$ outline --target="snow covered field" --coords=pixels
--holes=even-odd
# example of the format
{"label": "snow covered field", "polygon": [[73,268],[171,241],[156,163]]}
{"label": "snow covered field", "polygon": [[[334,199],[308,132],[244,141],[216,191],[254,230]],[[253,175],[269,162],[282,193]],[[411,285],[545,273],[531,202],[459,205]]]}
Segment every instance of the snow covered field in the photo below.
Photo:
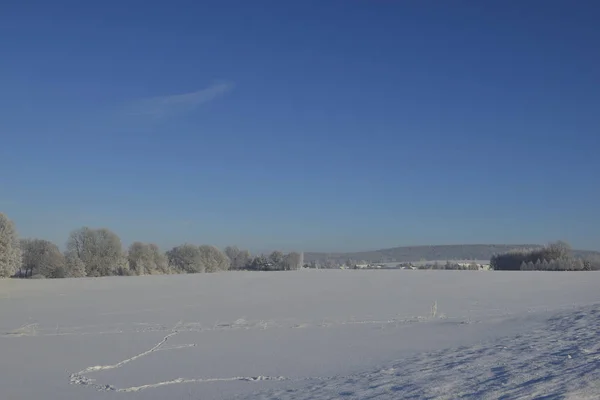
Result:
{"label": "snow covered field", "polygon": [[58,280],[0,280],[0,398],[9,400],[28,399],[66,400],[99,399],[349,399],[455,398],[490,399],[507,398],[600,399],[600,273],[536,272],[310,270],[293,272],[230,273]]}

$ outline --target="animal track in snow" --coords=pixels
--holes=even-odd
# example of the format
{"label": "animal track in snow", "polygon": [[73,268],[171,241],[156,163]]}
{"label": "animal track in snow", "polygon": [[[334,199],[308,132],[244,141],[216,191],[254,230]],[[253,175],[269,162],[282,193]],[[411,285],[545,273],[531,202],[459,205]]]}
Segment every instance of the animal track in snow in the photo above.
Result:
{"label": "animal track in snow", "polygon": [[24,336],[36,336],[38,332],[38,326],[40,326],[36,323],[31,323],[22,326],[18,328],[13,331],[5,333],[4,335],[7,336],[19,337]]}
{"label": "animal track in snow", "polygon": [[90,366],[70,375],[70,383],[89,387],[99,391],[134,392],[156,388],[169,385],[195,383],[228,382],[239,381],[248,382],[271,381],[325,381],[330,378],[322,377],[288,378],[289,377],[263,375],[214,378],[179,378],[137,386],[118,388],[110,384],[99,384],[91,375],[97,372],[117,369],[158,351],[179,350],[197,346],[193,343],[168,345],[169,340],[180,333],[189,332],[204,332],[230,330],[244,330],[289,329],[308,328],[319,329],[347,325],[372,325],[379,328],[386,326],[393,328],[403,324],[410,324],[428,320],[423,317],[379,319],[355,319],[354,317],[349,320],[329,319],[322,319],[310,322],[278,322],[274,320],[260,320],[250,321],[244,318],[240,318],[232,322],[216,322],[212,325],[204,326],[199,322],[184,323],[181,321],[171,328],[162,324],[155,324],[146,322],[130,323],[118,323],[108,326],[102,324],[70,327],[64,327],[40,328],[37,323],[27,324],[2,335],[6,337],[39,336],[94,335],[157,332],[168,332],[156,345],[145,351],[111,365],[96,365]]}
{"label": "animal track in snow", "polygon": [[[168,341],[180,333],[189,332],[198,332],[243,329],[241,330],[254,329],[287,328],[319,328],[340,325],[361,325],[370,324],[378,326],[385,325],[397,325],[401,323],[412,323],[426,320],[422,318],[374,320],[329,321],[323,320],[317,323],[303,323],[284,325],[268,320],[250,321],[240,318],[231,323],[216,323],[211,327],[203,328],[200,323],[184,323],[180,321],[173,327],[168,329],[169,333],[160,341],[150,349],[118,362],[114,364],[90,366],[80,371],[70,375],[70,384],[87,386],[100,391],[133,392],[161,387],[169,385],[193,383],[229,382],[238,381],[252,382],[267,381],[325,381],[331,378],[321,377],[289,378],[290,377],[261,375],[214,378],[179,378],[137,386],[118,388],[110,384],[100,384],[88,375],[96,372],[117,369],[151,354],[160,351],[175,350],[196,347],[196,344],[179,344],[171,346],[167,346]],[[145,323],[145,331],[157,331],[166,330],[164,326],[159,326],[154,329],[147,329],[152,327]]]}
{"label": "animal track in snow", "polygon": [[103,365],[91,366],[70,375],[70,383],[72,384],[88,386],[100,391],[133,392],[160,387],[168,385],[191,383],[203,383],[220,382],[243,381],[249,382],[266,381],[276,381],[289,380],[285,377],[267,376],[234,377],[216,378],[181,378],[138,386],[134,386],[125,388],[117,388],[109,384],[97,384],[94,379],[88,377],[89,374],[94,372],[119,368],[125,365],[157,351],[175,350],[184,348],[195,347],[195,344],[189,344],[175,345],[171,347],[164,347],[170,338],[175,336],[181,332],[176,329],[181,326],[181,322],[172,328],[172,332],[167,335],[159,342],[154,346],[148,350],[114,364],[110,365]]}

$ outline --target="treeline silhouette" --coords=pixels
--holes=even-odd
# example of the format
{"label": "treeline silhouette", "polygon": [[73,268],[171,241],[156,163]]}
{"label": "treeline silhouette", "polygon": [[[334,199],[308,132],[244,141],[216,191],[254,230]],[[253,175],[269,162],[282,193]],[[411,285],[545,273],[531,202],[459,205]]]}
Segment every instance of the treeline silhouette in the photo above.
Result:
{"label": "treeline silhouette", "polygon": [[14,223],[4,214],[0,212],[0,277],[41,278],[96,277],[118,275],[122,276],[154,274],[169,274],[213,272],[229,270],[272,271],[281,271],[299,269],[303,263],[302,253],[292,252],[287,254],[277,251],[267,255],[252,256],[249,251],[230,246],[223,251],[214,246],[183,244],[163,253],[156,244],[135,242],[127,249],[123,248],[120,238],[113,232],[105,228],[95,229],[84,227],[71,232],[66,244],[66,249],[63,253],[54,243],[41,239],[19,238]]}
{"label": "treeline silhouette", "polygon": [[561,241],[559,241],[540,248],[522,249],[516,249],[500,254],[492,256],[490,263],[491,268],[495,270],[514,271],[584,271],[600,270],[600,259],[597,257],[582,258],[573,256],[570,245]]}
{"label": "treeline silhouette", "polygon": [[[249,251],[230,246],[221,251],[216,246],[183,244],[163,253],[156,244],[135,242],[125,250],[118,235],[106,228],[94,229],[85,226],[70,233],[64,253],[53,243],[40,239],[19,239],[14,223],[4,214],[0,212],[0,277],[44,278],[95,277],[119,275],[123,276],[157,274],[203,273],[232,270],[267,271],[283,271],[299,269],[304,266],[303,253],[293,252],[286,254],[276,251],[266,255],[252,255]],[[490,268],[501,271],[585,271],[600,270],[600,256],[584,258],[573,256],[571,248],[566,242],[556,242],[540,248],[520,248],[493,255],[490,261]],[[475,263],[467,266],[448,261],[444,264],[435,264],[418,268],[445,269],[479,269]],[[347,265],[351,267],[353,263],[346,261]],[[339,266],[334,263],[331,268]]]}

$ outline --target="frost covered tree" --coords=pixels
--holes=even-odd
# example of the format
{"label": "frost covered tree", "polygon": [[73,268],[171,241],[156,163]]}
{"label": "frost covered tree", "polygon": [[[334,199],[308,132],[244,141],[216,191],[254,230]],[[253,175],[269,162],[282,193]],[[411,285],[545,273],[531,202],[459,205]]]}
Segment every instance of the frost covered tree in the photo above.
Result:
{"label": "frost covered tree", "polygon": [[284,264],[284,269],[287,270],[296,270],[300,268],[301,266],[302,260],[302,256],[300,253],[296,252],[291,252],[285,256],[283,264]]}
{"label": "frost covered tree", "polygon": [[544,248],[545,258],[549,260],[565,259],[570,257],[572,252],[571,247],[569,244],[563,241],[557,241],[549,244]]}
{"label": "frost covered tree", "polygon": [[247,267],[251,261],[252,260],[252,256],[249,250],[241,250],[236,259],[235,262],[236,269],[243,269]]}
{"label": "frost covered tree", "polygon": [[18,235],[14,223],[4,214],[0,212],[0,278],[13,276],[21,266],[22,260],[22,255]]}
{"label": "frost covered tree", "polygon": [[86,271],[85,266],[82,260],[75,253],[66,251],[64,255],[65,259],[65,276],[63,277],[70,278],[78,278],[86,276]]}
{"label": "frost covered tree", "polygon": [[230,266],[230,259],[220,250],[217,247],[209,245],[203,245],[199,247],[200,255],[200,259],[203,266],[204,272],[215,272],[229,270]]}
{"label": "frost covered tree", "polygon": [[268,260],[271,265],[270,268],[272,270],[283,270],[284,268],[284,255],[282,252],[278,251],[274,251],[268,256]]}
{"label": "frost covered tree", "polygon": [[169,265],[168,260],[165,254],[161,251],[157,245],[151,243],[149,244],[150,250],[153,256],[155,271],[161,274],[170,274],[171,272]]}
{"label": "frost covered tree", "polygon": [[46,240],[38,239],[21,239],[22,263],[22,268],[26,276],[41,275],[47,278],[63,278],[66,274],[66,264],[64,256],[56,245]]}
{"label": "frost covered tree", "polygon": [[585,269],[584,262],[582,259],[578,258],[573,261],[572,269],[575,271],[582,271]]}
{"label": "frost covered tree", "polygon": [[271,263],[269,261],[264,255],[260,255],[255,257],[251,260],[251,261],[248,267],[248,269],[255,271],[264,271],[268,270]]}
{"label": "frost covered tree", "polygon": [[566,242],[558,241],[542,247],[527,249],[515,249],[502,254],[493,255],[490,261],[490,266],[495,270],[519,270],[523,262],[527,264],[535,261],[536,269],[547,270],[571,270],[575,267],[573,264],[574,260],[571,254],[571,248]]}
{"label": "frost covered tree", "polygon": [[197,273],[204,272],[204,265],[202,264],[201,255],[199,247],[189,244],[182,244],[184,245],[177,246],[168,251],[166,254],[170,268],[177,272],[186,273]]}
{"label": "frost covered tree", "polygon": [[86,271],[86,275],[92,277],[116,275],[125,275],[129,274],[128,262],[127,257],[123,250],[120,238],[116,234],[105,228],[97,229],[92,229],[88,227],[84,227],[71,233],[67,243],[67,251],[71,257],[76,257],[84,266]]}
{"label": "frost covered tree", "polygon": [[535,264],[531,261],[530,260],[527,264],[527,269],[531,271],[541,270],[541,264],[540,260],[537,260]]}
{"label": "frost covered tree", "polygon": [[583,261],[583,270],[586,271],[596,271],[600,270],[600,256],[598,255],[587,256]]}
{"label": "frost covered tree", "polygon": [[521,271],[525,271],[529,270],[528,264],[524,261],[521,264],[520,269]]}
{"label": "frost covered tree", "polygon": [[190,273],[215,272],[230,269],[230,260],[222,251],[215,247],[208,245],[196,246],[189,244],[185,244],[176,247],[167,252],[167,256],[169,261],[169,265],[174,269],[178,271]]}
{"label": "frost covered tree", "polygon": [[241,250],[235,246],[227,246],[224,252],[229,259],[231,264],[230,269],[237,270],[247,268],[252,260],[250,252],[247,250]]}
{"label": "frost covered tree", "polygon": [[131,270],[133,274],[140,275],[150,274],[152,270],[152,261],[151,256],[148,251],[146,244],[139,242],[135,242],[130,245],[128,251],[128,255],[129,265]]}
{"label": "frost covered tree", "polygon": [[132,273],[137,275],[152,274],[169,274],[169,264],[166,256],[160,252],[160,250],[157,245],[138,242],[134,242],[129,248],[128,254],[129,266]]}

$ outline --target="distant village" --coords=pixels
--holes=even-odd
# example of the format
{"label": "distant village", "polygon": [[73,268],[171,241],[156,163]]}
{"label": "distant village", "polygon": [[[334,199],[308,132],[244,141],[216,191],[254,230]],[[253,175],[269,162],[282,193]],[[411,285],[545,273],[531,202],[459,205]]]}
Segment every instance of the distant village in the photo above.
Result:
{"label": "distant village", "polygon": [[304,265],[305,268],[318,269],[385,269],[408,270],[490,270],[490,265],[489,261],[483,260],[447,260],[441,261],[436,261],[399,262],[392,262],[376,263],[363,261],[357,262],[347,261],[342,264],[334,261],[329,261],[321,263],[316,260]]}

